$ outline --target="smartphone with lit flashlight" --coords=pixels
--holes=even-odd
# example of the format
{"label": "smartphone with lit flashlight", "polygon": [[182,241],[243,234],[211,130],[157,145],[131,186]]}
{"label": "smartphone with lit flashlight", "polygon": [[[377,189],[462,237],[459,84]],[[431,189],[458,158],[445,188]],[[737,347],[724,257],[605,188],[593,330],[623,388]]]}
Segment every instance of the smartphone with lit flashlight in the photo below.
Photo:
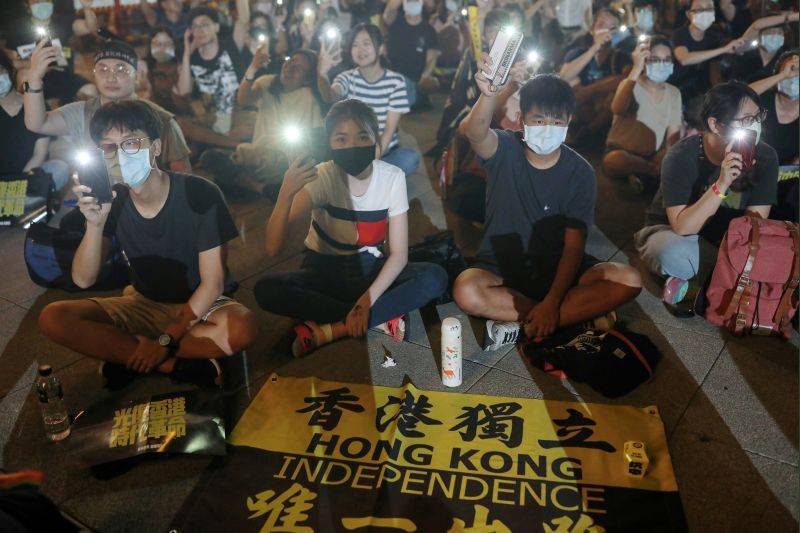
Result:
{"label": "smartphone with lit flashlight", "polygon": [[522,33],[511,27],[503,27],[497,35],[493,43],[489,54],[493,64],[489,68],[489,73],[485,73],[488,80],[495,86],[500,86],[505,84],[518,51],[522,42]]}
{"label": "smartphone with lit flashlight", "polygon": [[80,184],[90,187],[92,191],[86,196],[92,196],[97,198],[98,204],[111,203],[113,199],[111,183],[102,150],[98,149],[92,149],[79,152],[77,159],[77,173]]}
{"label": "smartphone with lit flashlight", "polygon": [[743,161],[742,170],[744,172],[751,170],[753,166],[754,160],[756,141],[756,132],[750,129],[743,129],[736,130],[734,137],[734,141],[732,150],[740,154]]}

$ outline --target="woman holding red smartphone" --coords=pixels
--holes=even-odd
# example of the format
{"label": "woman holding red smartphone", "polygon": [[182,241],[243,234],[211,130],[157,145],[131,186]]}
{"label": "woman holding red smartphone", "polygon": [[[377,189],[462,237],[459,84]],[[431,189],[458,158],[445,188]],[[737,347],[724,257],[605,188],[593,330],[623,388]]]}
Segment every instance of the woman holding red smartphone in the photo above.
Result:
{"label": "woman holding red smartphone", "polygon": [[713,266],[717,248],[731,220],[751,211],[766,219],[777,196],[778,161],[776,151],[761,140],[761,126],[765,113],[758,94],[745,84],[738,82],[728,82],[714,87],[705,96],[701,117],[705,130],[702,134],[688,137],[675,144],[664,158],[660,189],[647,212],[645,227],[635,234],[635,244],[645,264],[654,272],[665,277],[663,300],[671,306],[683,301],[689,287],[689,280],[696,278],[702,281]]}

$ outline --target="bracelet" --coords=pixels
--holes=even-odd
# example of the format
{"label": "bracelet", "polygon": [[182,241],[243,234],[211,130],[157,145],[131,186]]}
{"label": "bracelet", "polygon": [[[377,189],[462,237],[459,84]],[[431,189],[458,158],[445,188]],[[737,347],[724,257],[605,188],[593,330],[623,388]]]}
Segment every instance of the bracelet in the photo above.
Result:
{"label": "bracelet", "polygon": [[715,182],[715,183],[712,184],[711,189],[714,194],[719,198],[722,199],[726,199],[728,195],[722,193]]}

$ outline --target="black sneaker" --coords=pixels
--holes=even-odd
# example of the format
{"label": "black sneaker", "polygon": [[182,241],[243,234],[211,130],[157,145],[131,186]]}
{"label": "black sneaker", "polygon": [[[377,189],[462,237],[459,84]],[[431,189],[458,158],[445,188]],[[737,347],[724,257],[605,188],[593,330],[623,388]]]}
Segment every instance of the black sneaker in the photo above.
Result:
{"label": "black sneaker", "polygon": [[104,386],[110,390],[115,391],[122,389],[133,381],[137,375],[137,373],[127,368],[125,365],[106,361],[101,361],[100,365],[98,369],[98,373],[104,381]]}
{"label": "black sneaker", "polygon": [[170,378],[177,382],[191,383],[199,386],[220,388],[222,384],[222,372],[219,363],[214,359],[197,359],[177,358],[173,369],[170,374]]}

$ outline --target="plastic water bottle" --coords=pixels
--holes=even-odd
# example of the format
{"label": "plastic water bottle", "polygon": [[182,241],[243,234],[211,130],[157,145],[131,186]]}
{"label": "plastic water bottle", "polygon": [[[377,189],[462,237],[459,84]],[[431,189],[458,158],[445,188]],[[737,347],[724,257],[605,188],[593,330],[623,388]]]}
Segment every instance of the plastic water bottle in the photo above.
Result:
{"label": "plastic water bottle", "polygon": [[69,436],[71,430],[66,407],[63,397],[62,386],[59,379],[54,375],[50,365],[40,365],[38,371],[38,377],[35,384],[36,391],[40,402],[45,432],[50,440],[59,441]]}
{"label": "plastic water bottle", "polygon": [[441,360],[442,384],[448,387],[456,387],[462,385],[462,348],[461,325],[459,320],[453,317],[449,317],[442,320],[441,333]]}

